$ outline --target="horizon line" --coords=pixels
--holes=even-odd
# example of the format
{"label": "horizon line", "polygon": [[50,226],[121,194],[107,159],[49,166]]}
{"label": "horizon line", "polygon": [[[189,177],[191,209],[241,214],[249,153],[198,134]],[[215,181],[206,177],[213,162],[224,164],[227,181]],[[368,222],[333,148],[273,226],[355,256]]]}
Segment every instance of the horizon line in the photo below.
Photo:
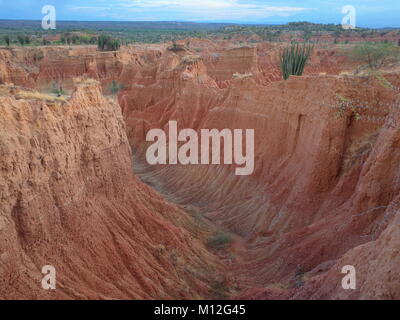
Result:
{"label": "horizon line", "polygon": [[[104,23],[144,23],[142,22],[151,23],[182,23],[205,24],[216,24],[245,25],[268,26],[275,26],[286,25],[292,23],[300,23],[300,22],[313,24],[320,25],[339,25],[341,24],[329,23],[321,23],[308,21],[304,20],[292,21],[281,23],[268,23],[270,24],[259,22],[235,22],[213,21],[209,21],[181,20],[61,20],[61,19],[56,22],[84,22],[93,23],[97,22]],[[368,29],[400,29],[400,26],[371,27],[356,26],[357,28]],[[0,18],[0,21],[25,21],[40,22],[42,19],[14,19]]]}

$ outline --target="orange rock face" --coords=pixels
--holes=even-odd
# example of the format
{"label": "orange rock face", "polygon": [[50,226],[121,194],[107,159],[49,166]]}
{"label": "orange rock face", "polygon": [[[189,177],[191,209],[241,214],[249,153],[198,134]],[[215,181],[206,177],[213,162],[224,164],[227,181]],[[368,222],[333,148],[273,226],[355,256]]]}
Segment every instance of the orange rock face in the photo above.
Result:
{"label": "orange rock face", "polygon": [[[211,297],[210,288],[222,273],[216,257],[206,251],[201,228],[196,229],[194,220],[177,207],[164,200],[154,191],[139,181],[132,173],[131,151],[126,136],[124,123],[118,105],[105,99],[96,85],[80,86],[68,102],[50,104],[43,101],[17,100],[12,96],[0,97],[1,149],[1,209],[0,222],[1,282],[0,297],[8,299],[23,298],[102,299],[129,298],[138,299]],[[57,291],[44,291],[41,286],[41,267],[52,264],[57,270]]]}
{"label": "orange rock face", "polygon": [[[293,77],[287,82],[275,82],[266,87],[258,84],[256,79],[236,79],[225,89],[216,88],[214,79],[205,77],[203,64],[199,62],[188,71],[193,75],[183,82],[177,74],[178,66],[168,77],[164,74],[152,84],[143,88],[132,88],[120,94],[120,101],[127,125],[128,135],[139,157],[145,152],[139,148],[144,142],[145,133],[152,128],[166,128],[168,120],[175,120],[184,128],[199,130],[205,128],[256,129],[256,173],[250,177],[236,177],[230,167],[212,166],[164,166],[159,168],[149,167],[145,177],[151,181],[160,183],[161,192],[173,195],[174,201],[186,205],[194,205],[205,215],[228,230],[247,239],[242,261],[233,266],[233,272],[245,278],[251,275],[249,282],[267,287],[265,293],[250,291],[242,296],[248,298],[254,292],[254,297],[277,298],[283,296],[269,291],[268,287],[293,288],[290,294],[297,298],[379,298],[399,296],[398,267],[396,267],[398,252],[394,250],[379,263],[385,266],[376,276],[367,276],[369,251],[364,253],[364,261],[351,255],[352,250],[372,241],[379,241],[382,232],[391,223],[395,224],[399,186],[397,149],[393,145],[399,138],[397,92],[384,86],[379,79],[329,76]],[[360,274],[358,280],[361,287],[356,291],[345,291],[341,286],[341,266],[355,265]],[[324,272],[326,278],[322,288],[307,289],[308,284],[320,277],[320,272]],[[380,277],[385,277],[385,268],[390,269],[394,280],[378,284]],[[354,106],[342,111],[343,103],[340,97],[354,102]],[[363,284],[372,282],[381,287],[381,291],[367,289]],[[397,88],[399,84],[398,75],[392,75],[387,77]],[[340,259],[347,251],[351,258],[345,263]],[[332,290],[333,283],[338,292],[322,294],[325,290]],[[398,246],[397,240],[391,238],[393,242],[388,248]]]}
{"label": "orange rock face", "polygon": [[[216,298],[215,285],[225,283],[227,297],[247,299],[400,299],[399,237],[400,183],[400,109],[398,93],[400,78],[397,72],[361,77],[337,75],[355,66],[334,49],[317,48],[304,76],[282,81],[277,61],[280,45],[260,44],[255,47],[229,47],[191,38],[189,47],[176,53],[161,45],[125,48],[117,53],[96,53],[93,48],[66,49],[46,48],[40,61],[29,58],[37,55],[25,51],[13,54],[6,50],[0,51],[1,83],[11,82],[29,87],[48,84],[57,79],[73,88],[73,77],[91,77],[100,81],[104,90],[113,79],[126,86],[118,95],[119,106],[102,96],[98,85],[80,85],[65,104],[13,99],[9,96],[0,97],[2,168],[0,181],[2,207],[0,238],[3,280],[1,297],[80,298]],[[170,120],[177,121],[179,129],[255,129],[255,173],[250,176],[236,176],[233,165],[173,165],[149,166],[145,159],[147,131],[154,128],[166,129]],[[52,264],[58,267],[60,289],[51,294],[40,289],[40,266]],[[204,246],[205,240],[216,228],[231,233],[235,240],[221,251]],[[342,268],[348,265],[356,267],[356,290],[344,290]],[[192,212],[205,218],[206,223],[198,223]],[[131,148],[135,159],[132,173]],[[31,68],[21,68],[21,61]]]}

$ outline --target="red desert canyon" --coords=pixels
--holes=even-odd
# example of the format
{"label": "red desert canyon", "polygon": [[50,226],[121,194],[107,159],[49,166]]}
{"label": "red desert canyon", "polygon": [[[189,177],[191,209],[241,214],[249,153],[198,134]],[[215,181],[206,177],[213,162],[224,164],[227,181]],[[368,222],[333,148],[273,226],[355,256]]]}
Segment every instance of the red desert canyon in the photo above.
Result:
{"label": "red desert canyon", "polygon": [[[180,50],[171,50],[171,43],[123,46],[117,51],[98,51],[96,46],[53,46],[0,48],[0,299],[400,299],[400,68],[393,66],[382,68],[378,74],[357,71],[358,65],[345,54],[344,46],[316,44],[303,75],[283,80],[279,61],[284,42],[236,45],[228,39],[216,41],[193,38],[173,44]],[[254,130],[254,170],[245,175],[235,174],[245,164],[223,152],[228,140],[212,150],[224,155],[220,165],[211,161],[192,164],[166,162],[149,164],[145,157],[152,143],[146,135],[154,128],[168,133],[170,123],[176,123],[178,135],[184,129],[200,139],[203,129],[223,131],[232,137],[235,147],[245,155],[245,133]],[[57,272],[57,290],[42,290],[42,266],[53,265]],[[342,270],[351,265],[357,272],[357,288],[344,291]],[[44,93],[55,82],[63,88],[64,96]],[[108,91],[116,83],[122,87],[115,95]],[[243,133],[243,139],[235,140],[235,129]]]}

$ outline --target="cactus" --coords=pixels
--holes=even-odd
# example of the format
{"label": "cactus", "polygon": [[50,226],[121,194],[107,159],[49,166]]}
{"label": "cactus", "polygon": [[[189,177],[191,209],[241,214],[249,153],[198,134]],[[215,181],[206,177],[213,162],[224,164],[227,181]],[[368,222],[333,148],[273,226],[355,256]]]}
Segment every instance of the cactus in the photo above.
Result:
{"label": "cactus", "polygon": [[295,75],[299,76],[303,74],[304,68],[308,61],[311,55],[313,50],[313,46],[309,45],[301,45],[293,43],[290,47],[285,48],[281,54],[281,68],[284,80],[287,80],[291,75]]}

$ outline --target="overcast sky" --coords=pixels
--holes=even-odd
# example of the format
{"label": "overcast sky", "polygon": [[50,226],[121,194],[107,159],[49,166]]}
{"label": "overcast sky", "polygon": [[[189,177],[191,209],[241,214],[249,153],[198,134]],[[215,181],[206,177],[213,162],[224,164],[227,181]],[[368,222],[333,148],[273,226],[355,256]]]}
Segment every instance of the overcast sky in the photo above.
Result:
{"label": "overcast sky", "polygon": [[326,1],[312,0],[277,0],[273,1],[251,0],[0,0],[0,19],[42,19],[41,8],[45,5],[52,5],[57,9],[57,20],[72,20],[97,21],[104,20],[143,21],[185,21],[208,22],[259,23],[273,24],[294,21],[304,21],[340,24],[344,15],[341,11],[344,5],[353,5],[356,9],[357,25],[363,27],[400,27],[400,0],[330,0]]}

